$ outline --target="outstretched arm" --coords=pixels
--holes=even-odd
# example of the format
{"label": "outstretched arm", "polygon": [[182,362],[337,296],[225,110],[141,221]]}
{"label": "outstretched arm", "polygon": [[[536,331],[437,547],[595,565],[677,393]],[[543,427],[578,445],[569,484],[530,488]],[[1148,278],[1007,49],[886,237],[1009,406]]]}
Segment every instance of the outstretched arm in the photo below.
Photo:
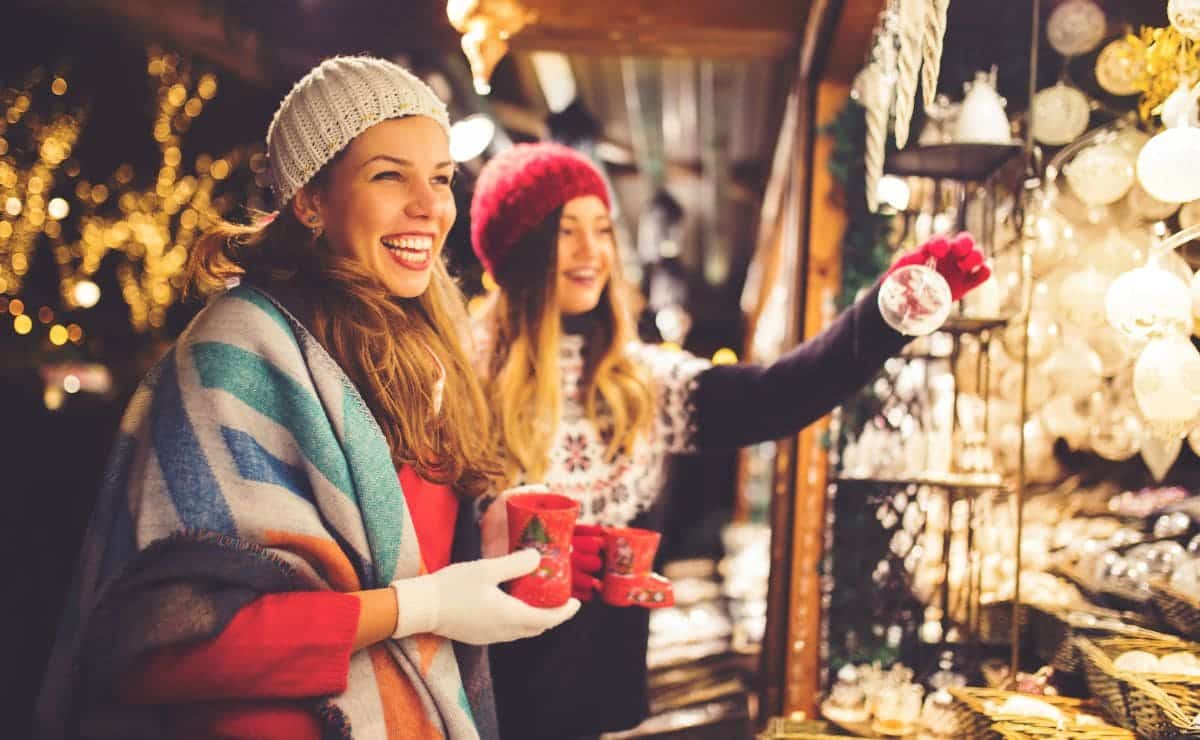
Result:
{"label": "outstretched arm", "polygon": [[[791,435],[824,415],[872,378],[886,360],[900,351],[909,339],[888,326],[878,311],[878,283],[870,292],[843,313],[822,333],[792,350],[767,367],[749,364],[715,366],[699,374],[695,398],[698,446],[703,449],[738,447]],[[931,257],[937,260],[937,269],[947,280],[956,301],[991,275],[970,235],[961,234],[951,241],[939,236],[898,261],[889,271],[908,264],[921,264]]]}

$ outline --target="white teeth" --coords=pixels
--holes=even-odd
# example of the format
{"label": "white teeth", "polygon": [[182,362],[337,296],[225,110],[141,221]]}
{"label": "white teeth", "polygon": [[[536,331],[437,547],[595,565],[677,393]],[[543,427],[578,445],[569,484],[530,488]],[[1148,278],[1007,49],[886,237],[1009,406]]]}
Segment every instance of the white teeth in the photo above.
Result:
{"label": "white teeth", "polygon": [[584,270],[571,270],[566,272],[567,277],[571,279],[584,280],[594,279],[597,275],[597,271],[588,269]]}
{"label": "white teeth", "polygon": [[425,236],[407,236],[395,238],[385,238],[381,240],[385,246],[391,249],[400,249],[422,251],[428,251],[432,249],[433,243],[433,238]]}

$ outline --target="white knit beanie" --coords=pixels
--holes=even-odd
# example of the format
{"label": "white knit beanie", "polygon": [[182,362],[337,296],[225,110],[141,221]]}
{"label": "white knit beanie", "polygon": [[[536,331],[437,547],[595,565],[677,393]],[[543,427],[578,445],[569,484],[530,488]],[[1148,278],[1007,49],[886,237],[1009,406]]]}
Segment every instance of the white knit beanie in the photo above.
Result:
{"label": "white knit beanie", "polygon": [[273,188],[280,206],[286,203],[329,161],[363,131],[384,120],[415,115],[426,116],[441,125],[448,135],[450,127],[446,106],[422,80],[394,63],[373,57],[330,57],[298,81],[282,101],[268,129],[267,142]]}

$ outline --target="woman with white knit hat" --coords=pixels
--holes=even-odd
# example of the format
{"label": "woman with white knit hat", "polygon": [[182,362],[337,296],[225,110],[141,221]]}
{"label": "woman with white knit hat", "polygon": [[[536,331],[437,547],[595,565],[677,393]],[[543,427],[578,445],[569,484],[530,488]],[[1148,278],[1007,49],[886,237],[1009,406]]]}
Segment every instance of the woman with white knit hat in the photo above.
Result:
{"label": "woman with white knit hat", "polygon": [[110,468],[96,505],[37,711],[44,737],[495,738],[497,731],[485,645],[537,635],[571,617],[580,604],[537,610],[502,592],[498,584],[533,571],[540,559],[532,550],[481,561],[472,503],[500,478],[489,411],[460,341],[464,325],[461,299],[439,256],[455,216],[446,107],[419,79],[392,63],[363,56],[328,59],[299,81],[282,102],[266,136],[279,213],[245,226],[219,223],[195,246],[190,273],[196,288],[219,291],[137,390],[125,415]]}

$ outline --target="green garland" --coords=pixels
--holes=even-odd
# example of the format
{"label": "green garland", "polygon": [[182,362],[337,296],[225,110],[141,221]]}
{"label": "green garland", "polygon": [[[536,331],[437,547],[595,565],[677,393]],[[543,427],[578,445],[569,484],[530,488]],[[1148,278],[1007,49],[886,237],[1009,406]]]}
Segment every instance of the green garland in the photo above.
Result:
{"label": "green garland", "polygon": [[865,146],[866,132],[865,109],[851,98],[832,121],[821,129],[822,135],[834,136],[834,148],[828,163],[828,170],[840,187],[847,223],[842,242],[842,283],[837,303],[840,310],[853,303],[860,290],[872,285],[890,264],[891,252],[887,241],[895,215],[880,213],[871,213],[867,207],[865,184]]}

